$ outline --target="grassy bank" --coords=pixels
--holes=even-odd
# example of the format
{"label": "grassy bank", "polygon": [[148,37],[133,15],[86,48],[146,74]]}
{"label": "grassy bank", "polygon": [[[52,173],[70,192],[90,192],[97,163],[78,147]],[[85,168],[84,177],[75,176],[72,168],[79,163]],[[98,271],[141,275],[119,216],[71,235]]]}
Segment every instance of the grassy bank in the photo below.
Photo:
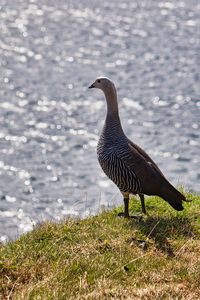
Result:
{"label": "grassy bank", "polygon": [[[0,246],[0,299],[143,299],[200,299],[200,196],[189,194],[186,196],[194,201],[185,204],[184,212],[175,212],[167,203],[156,197],[151,197],[146,200],[148,214],[140,222],[133,219],[126,219],[116,216],[120,209],[104,212],[100,215],[82,220],[67,220],[59,224],[47,223],[38,226],[31,232],[21,237],[16,241]],[[140,200],[131,202],[131,213],[140,212]]]}

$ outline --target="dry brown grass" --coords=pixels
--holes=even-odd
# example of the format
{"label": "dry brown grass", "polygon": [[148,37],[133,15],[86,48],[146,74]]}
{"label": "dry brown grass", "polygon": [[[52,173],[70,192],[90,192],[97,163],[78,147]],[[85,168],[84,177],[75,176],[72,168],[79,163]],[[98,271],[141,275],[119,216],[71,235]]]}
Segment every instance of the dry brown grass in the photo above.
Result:
{"label": "dry brown grass", "polygon": [[[186,209],[180,213],[175,212],[164,202],[155,197],[151,197],[146,202],[152,205],[148,209],[148,214],[141,222],[134,220],[127,220],[116,216],[118,210],[112,210],[84,220],[68,220],[60,224],[46,223],[37,227],[31,232],[14,241],[0,247],[0,299],[131,299],[200,299],[200,197],[196,195],[189,195],[193,198],[193,202],[186,204]],[[139,211],[140,207],[139,200],[132,203],[132,210]]]}

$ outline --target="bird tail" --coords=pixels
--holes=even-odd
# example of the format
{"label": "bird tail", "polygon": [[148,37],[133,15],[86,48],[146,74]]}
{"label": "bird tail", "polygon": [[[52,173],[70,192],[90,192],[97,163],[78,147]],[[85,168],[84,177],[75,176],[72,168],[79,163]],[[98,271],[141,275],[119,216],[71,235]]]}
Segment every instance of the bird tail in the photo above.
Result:
{"label": "bird tail", "polygon": [[182,211],[184,208],[182,204],[183,204],[183,201],[187,202],[189,200],[186,200],[185,196],[182,194],[171,185],[170,184],[170,188],[168,187],[167,191],[164,192],[163,196],[164,200],[168,202],[174,209],[178,211]]}

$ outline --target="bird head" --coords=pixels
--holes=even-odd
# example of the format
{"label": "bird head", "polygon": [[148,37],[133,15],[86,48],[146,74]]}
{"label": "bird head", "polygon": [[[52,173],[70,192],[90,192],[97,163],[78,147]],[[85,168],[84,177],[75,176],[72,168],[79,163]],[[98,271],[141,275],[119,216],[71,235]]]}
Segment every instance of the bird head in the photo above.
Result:
{"label": "bird head", "polygon": [[113,82],[109,79],[105,77],[100,77],[96,79],[94,83],[90,86],[88,87],[91,88],[96,88],[100,89],[104,91],[106,90],[115,88]]}

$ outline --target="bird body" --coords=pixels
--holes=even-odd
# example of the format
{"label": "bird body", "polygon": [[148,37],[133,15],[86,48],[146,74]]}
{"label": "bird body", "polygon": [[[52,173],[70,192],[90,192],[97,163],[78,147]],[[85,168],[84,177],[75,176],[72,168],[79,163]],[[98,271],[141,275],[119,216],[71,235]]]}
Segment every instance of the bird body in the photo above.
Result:
{"label": "bird body", "polygon": [[[130,153],[130,148],[128,145],[128,141],[125,135],[121,129],[121,123],[112,125],[114,123],[109,124],[108,120],[106,120],[104,127],[97,146],[97,152],[98,160],[103,170],[108,177],[117,185],[121,192],[137,194],[141,193],[141,187],[139,179],[136,175],[134,171],[129,169],[124,160]],[[119,135],[113,133],[120,132]]]}
{"label": "bird body", "polygon": [[97,147],[97,152],[98,160],[104,172],[118,187],[124,197],[125,215],[127,218],[129,214],[128,208],[129,194],[139,194],[142,204],[142,208],[143,212],[146,212],[144,202],[144,194],[151,195],[156,195],[161,197],[177,210],[183,210],[182,201],[186,201],[185,197],[169,183],[156,164],[144,150],[127,138],[123,131],[120,120],[118,111],[117,94],[114,84],[107,78],[97,78],[95,82],[89,88],[99,88],[104,92],[107,103],[107,113],[105,123]]}

